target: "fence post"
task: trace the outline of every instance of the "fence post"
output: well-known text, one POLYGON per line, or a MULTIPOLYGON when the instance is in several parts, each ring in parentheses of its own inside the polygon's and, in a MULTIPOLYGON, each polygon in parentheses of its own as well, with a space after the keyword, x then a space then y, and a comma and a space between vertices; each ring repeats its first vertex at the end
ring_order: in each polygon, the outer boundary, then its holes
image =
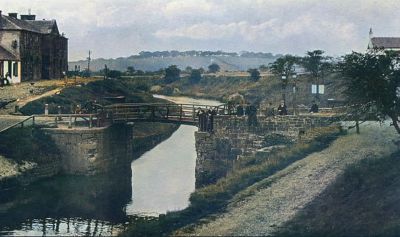
POLYGON ((69 116, 69 119, 68 128, 72 128, 72 116, 69 116))
POLYGON ((196 119, 196 112, 194 104, 193 106, 193 112, 192 117, 194 122, 196 119))
POLYGON ((183 106, 181 103, 180 108, 180 120, 182 120, 183 112, 183 107, 181 106, 183 106))
POLYGON ((60 122, 62 120, 61 115, 60 117, 61 113, 61 106, 57 106, 58 113, 59 117, 57 118, 60 122))
POLYGON ((35 116, 32 116, 32 125, 34 128, 35 124, 35 116))
POLYGON ((90 114, 89 119, 89 128, 92 128, 93 124, 92 125, 93 120, 92 122, 93 117, 92 119, 92 114, 90 114))
POLYGON ((49 105, 47 104, 45 104, 45 115, 47 116, 49 113, 49 105))

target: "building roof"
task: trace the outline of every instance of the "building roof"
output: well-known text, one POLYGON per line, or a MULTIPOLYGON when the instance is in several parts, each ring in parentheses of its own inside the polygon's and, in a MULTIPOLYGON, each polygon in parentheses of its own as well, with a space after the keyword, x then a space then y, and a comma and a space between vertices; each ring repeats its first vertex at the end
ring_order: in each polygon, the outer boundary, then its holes
POLYGON ((7 60, 14 61, 18 60, 18 58, 10 52, 5 49, 4 48, 0 46, 0 60, 7 60))
POLYGON ((372 37, 371 40, 372 46, 375 48, 383 48, 387 49, 394 48, 399 48, 400 50, 400 37, 372 37))
POLYGON ((22 20, 14 18, 9 16, 1 15, 1 18, 2 24, 0 24, 0 30, 24 30, 37 33, 44 34, 49 34, 54 33, 59 34, 58 28, 55 20, 38 20, 40 21, 32 20, 22 20))

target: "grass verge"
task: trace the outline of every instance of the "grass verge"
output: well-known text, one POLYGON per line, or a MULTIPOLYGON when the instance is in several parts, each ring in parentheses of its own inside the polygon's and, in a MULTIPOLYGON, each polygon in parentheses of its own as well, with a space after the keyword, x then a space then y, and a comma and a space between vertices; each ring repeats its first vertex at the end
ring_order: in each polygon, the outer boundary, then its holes
POLYGON ((287 224, 277 236, 360 236, 399 236, 400 230, 400 195, 400 150, 389 156, 381 158, 369 158, 347 168, 342 176, 336 180, 334 184, 328 187, 326 191, 303 210, 291 221, 287 224))
POLYGON ((14 128, 0 134, 0 154, 19 163, 23 161, 31 161, 37 163, 43 163, 54 160, 55 158, 59 156, 59 152, 51 138, 46 134, 38 127, 33 128, 31 127, 25 127, 21 128, 14 128))

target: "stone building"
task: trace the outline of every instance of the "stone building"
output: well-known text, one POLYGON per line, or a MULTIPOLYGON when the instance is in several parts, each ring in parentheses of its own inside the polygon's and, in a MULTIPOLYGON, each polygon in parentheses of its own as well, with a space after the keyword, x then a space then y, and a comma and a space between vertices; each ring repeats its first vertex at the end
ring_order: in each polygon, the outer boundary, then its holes
POLYGON ((371 27, 369 34, 369 42, 367 50, 370 51, 378 49, 386 50, 391 51, 400 51, 400 37, 375 37, 373 34, 372 28, 371 27))
POLYGON ((63 77, 63 72, 68 71, 68 40, 64 35, 59 33, 58 27, 55 20, 36 20, 36 15, 21 15, 19 19, 17 13, 9 13, 7 17, 0 12, 0 77, 11 79, 10 83, 17 83, 24 81, 43 79, 53 79, 63 77))

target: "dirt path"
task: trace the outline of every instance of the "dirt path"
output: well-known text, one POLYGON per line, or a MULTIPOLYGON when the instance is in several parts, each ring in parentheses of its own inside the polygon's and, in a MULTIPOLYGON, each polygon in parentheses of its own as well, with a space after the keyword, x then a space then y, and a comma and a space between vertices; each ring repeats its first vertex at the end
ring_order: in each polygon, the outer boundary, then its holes
POLYGON ((17 102, 17 104, 20 108, 24 106, 30 102, 46 97, 54 95, 58 93, 62 90, 62 88, 59 88, 51 90, 39 95, 31 96, 25 98, 17 102))
POLYGON ((197 235, 232 235, 253 236, 257 235, 267 236, 271 236, 288 221, 295 216, 295 214, 323 192, 325 188, 335 180, 344 170, 349 164, 353 164, 360 160, 367 158, 377 158, 393 153, 397 148, 392 141, 398 137, 393 128, 387 125, 381 126, 375 123, 365 125, 361 135, 352 134, 342 137, 337 140, 328 148, 320 152, 312 154, 270 177, 260 182, 239 194, 242 195, 250 190, 254 190, 261 189, 253 195, 238 202, 232 203, 228 208, 227 212, 218 216, 210 222, 197 227, 192 234, 197 235))

